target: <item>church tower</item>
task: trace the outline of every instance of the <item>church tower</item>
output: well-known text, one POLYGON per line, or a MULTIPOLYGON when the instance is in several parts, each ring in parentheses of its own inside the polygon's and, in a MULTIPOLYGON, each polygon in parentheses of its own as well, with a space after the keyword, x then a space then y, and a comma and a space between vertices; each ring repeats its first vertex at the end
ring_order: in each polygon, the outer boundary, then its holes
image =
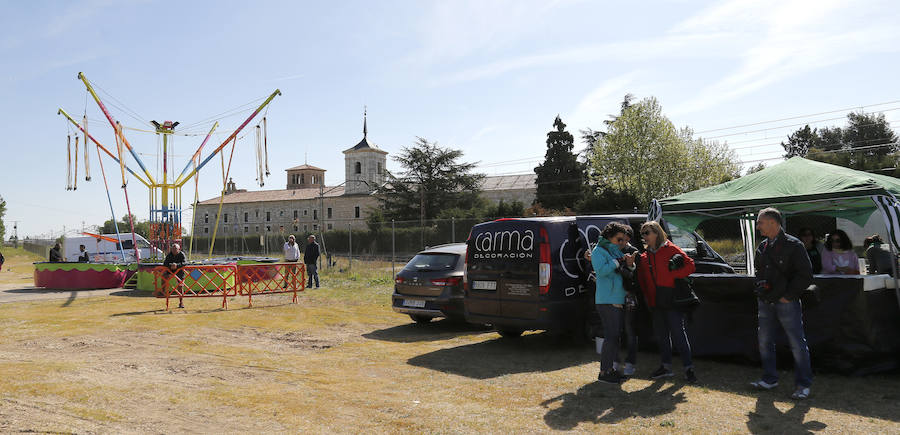
POLYGON ((363 138, 358 144, 344 151, 345 157, 345 194, 369 194, 385 182, 386 166, 386 156, 388 152, 380 149, 367 139, 367 115, 364 110, 363 138))

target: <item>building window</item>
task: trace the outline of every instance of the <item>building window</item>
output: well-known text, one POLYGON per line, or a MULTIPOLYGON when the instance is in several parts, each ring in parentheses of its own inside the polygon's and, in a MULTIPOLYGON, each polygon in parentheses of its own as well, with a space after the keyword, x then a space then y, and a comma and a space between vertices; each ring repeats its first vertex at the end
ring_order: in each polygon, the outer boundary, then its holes
POLYGON ((259 210, 255 210, 255 217, 258 218, 259 218, 259 210))
POLYGON ((319 210, 315 209, 313 211, 313 220, 317 220, 318 219, 317 212, 319 210))
POLYGON ((308 214, 308 209, 304 209, 303 214, 305 216, 309 215, 308 214))
POLYGON ((360 218, 360 207, 358 206, 357 205, 354 209, 355 218, 360 218))
POLYGON ((279 211, 279 216, 282 217, 283 217, 283 210, 279 211))
POLYGON ((256 227, 255 225, 255 232, 258 233, 259 233, 260 229, 261 228, 257 225, 256 227))
POLYGON ((316 231, 318 230, 318 226, 317 224, 313 224, 313 230, 316 231))
POLYGON ((204 227, 204 233, 207 234, 209 233, 209 229, 208 227, 204 227))
POLYGON ((361 162, 356 162, 355 164, 355 168, 354 173, 356 174, 360 174, 362 173, 362 169, 361 162))
POLYGON ((209 217, 208 213, 204 213, 204 223, 208 223, 209 221, 209 217))
POLYGON ((266 221, 269 222, 271 221, 271 212, 267 211, 266 214, 266 221))
POLYGON ((306 224, 303 225, 304 231, 305 232, 309 231, 308 230, 308 225, 306 224))
POLYGON ((377 163, 377 174, 382 174, 382 163, 378 162, 380 163, 377 163))
POLYGON ((227 213, 222 217, 224 218, 224 222, 227 223, 228 221, 228 215, 227 213))
POLYGON ((311 175, 311 184, 315 184, 317 183, 316 179, 316 175, 311 175))
POLYGON ((248 226, 244 226, 244 233, 248 233, 249 232, 249 228, 248 226))
POLYGON ((294 226, 293 224, 293 230, 295 231, 299 231, 299 226, 295 224, 294 226))
POLYGON ((305 174, 300 174, 300 184, 305 184, 305 174))
POLYGON ((267 232, 271 232, 271 226, 267 225, 266 226, 266 230, 267 232))
POLYGON ((327 224, 327 229, 330 230, 334 229, 333 228, 332 224, 330 223, 327 224))
POLYGON ((249 213, 245 212, 244 215, 244 221, 245 223, 248 222, 249 213))
POLYGON ((293 218, 296 219, 298 218, 298 210, 293 210, 293 218))
POLYGON ((331 219, 333 215, 333 211, 331 207, 328 207, 327 210, 327 218, 330 219, 331 219))

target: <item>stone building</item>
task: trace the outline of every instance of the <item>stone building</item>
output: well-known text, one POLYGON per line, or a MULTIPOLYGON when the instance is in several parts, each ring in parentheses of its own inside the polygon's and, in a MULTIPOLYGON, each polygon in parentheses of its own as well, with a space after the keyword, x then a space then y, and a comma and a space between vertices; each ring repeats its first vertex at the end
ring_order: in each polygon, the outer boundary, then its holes
MULTIPOLYGON (((222 213, 217 234, 221 236, 294 233, 299 235, 331 230, 366 227, 367 210, 378 206, 378 201, 371 193, 386 181, 386 152, 367 140, 367 124, 364 118, 363 137, 359 143, 343 152, 345 159, 345 181, 339 186, 326 186, 324 182, 325 169, 306 164, 286 169, 286 189, 253 191, 238 189, 233 181, 229 180, 222 204, 222 213)), ((486 177, 482 186, 486 198, 494 202, 518 200, 527 206, 533 201, 535 194, 535 174, 486 177)), ((193 234, 199 237, 211 236, 214 230, 219 204, 219 196, 199 203, 195 212, 193 234)))

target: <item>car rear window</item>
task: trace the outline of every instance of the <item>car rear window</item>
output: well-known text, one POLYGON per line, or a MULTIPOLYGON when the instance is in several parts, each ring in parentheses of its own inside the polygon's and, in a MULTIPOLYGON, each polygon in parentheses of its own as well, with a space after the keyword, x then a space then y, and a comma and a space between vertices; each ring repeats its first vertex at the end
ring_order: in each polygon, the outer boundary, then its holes
POLYGON ((459 255, 453 254, 418 254, 403 268, 407 270, 424 271, 437 271, 450 270, 454 269, 459 258, 459 255))

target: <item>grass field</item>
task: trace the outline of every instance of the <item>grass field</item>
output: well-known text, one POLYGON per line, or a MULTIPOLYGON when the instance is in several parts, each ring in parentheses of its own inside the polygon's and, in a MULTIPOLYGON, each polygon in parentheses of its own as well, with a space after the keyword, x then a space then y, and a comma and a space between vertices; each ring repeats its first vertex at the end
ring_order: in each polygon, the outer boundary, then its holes
MULTIPOLYGON (((818 375, 811 400, 798 404, 790 401, 790 372, 776 391, 758 394, 744 387, 760 373, 755 367, 702 360, 696 361, 700 384, 691 387, 678 378, 654 382, 645 378, 657 366, 654 354, 639 355, 639 376, 619 388, 595 383, 598 366, 593 349, 560 343, 547 334, 534 333, 509 341, 484 328, 439 321, 420 326, 390 310, 391 280, 383 265, 353 265, 353 273, 323 272, 323 288, 306 291, 295 306, 288 295, 255 296, 253 308, 246 308, 246 298, 234 298, 225 312, 217 299, 186 299, 186 309, 163 310, 164 301, 126 290, 105 297, 0 304, 0 432, 119 433, 153 432, 470 433, 543 433, 555 431, 597 432, 790 433, 826 432, 900 433, 900 377, 893 375, 851 378, 834 375, 818 375)), ((3 280, 19 279, 16 262, 12 272, 2 272, 3 280)))

